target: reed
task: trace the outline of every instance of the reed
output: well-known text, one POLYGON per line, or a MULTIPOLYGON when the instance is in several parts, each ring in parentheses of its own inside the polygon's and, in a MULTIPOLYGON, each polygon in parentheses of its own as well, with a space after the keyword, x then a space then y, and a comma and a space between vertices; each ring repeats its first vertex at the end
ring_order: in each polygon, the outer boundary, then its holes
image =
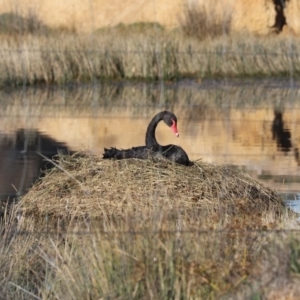
POLYGON ((216 9, 215 5, 208 5, 207 7, 199 5, 197 2, 191 2, 185 6, 184 15, 183 19, 181 21, 181 27, 184 33, 190 36, 193 36, 200 40, 204 40, 208 38, 214 38, 220 36, 225 36, 230 34, 231 28, 232 17, 232 13, 228 8, 226 12, 226 7, 224 4, 222 13, 216 13, 216 9))
POLYGON ((199 40, 195 38, 186 36, 179 31, 170 32, 152 29, 147 35, 135 30, 132 34, 124 33, 124 29, 113 28, 86 36, 82 36, 70 33, 63 34, 11 36, 1 35, 0 52, 1 57, 0 66, 0 85, 34 85, 39 83, 64 85, 73 82, 91 82, 110 79, 175 80, 183 78, 192 78, 197 79, 223 77, 264 77, 281 76, 298 77, 300 68, 299 59, 299 43, 297 38, 279 36, 264 38, 252 36, 223 36, 212 39, 199 40))
POLYGON ((298 228, 293 214, 286 210, 277 194, 242 173, 199 161, 193 167, 185 167, 163 160, 155 162, 134 160, 109 161, 76 154, 72 156, 60 156, 55 162, 57 166, 48 172, 17 205, 12 205, 10 213, 4 210, 1 225, 0 267, 1 295, 6 299, 109 299, 181 299, 218 298, 222 296, 246 298, 263 296, 271 300, 275 293, 283 297, 299 293, 299 278, 292 276, 299 274, 299 238, 296 232, 287 230, 298 228))

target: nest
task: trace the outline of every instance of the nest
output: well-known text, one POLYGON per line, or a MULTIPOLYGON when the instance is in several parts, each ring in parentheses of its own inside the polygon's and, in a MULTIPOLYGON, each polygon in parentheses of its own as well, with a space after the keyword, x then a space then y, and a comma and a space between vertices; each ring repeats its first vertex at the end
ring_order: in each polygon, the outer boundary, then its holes
POLYGON ((165 212, 169 217, 176 211, 196 218, 200 211, 212 212, 224 210, 228 213, 235 214, 242 208, 244 214, 260 214, 262 210, 267 209, 271 206, 278 214, 284 206, 282 201, 276 192, 264 186, 247 175, 223 166, 197 161, 190 167, 178 165, 166 160, 155 161, 149 160, 105 160, 92 156, 77 155, 70 156, 60 156, 56 158, 55 167, 47 172, 20 201, 19 208, 27 215, 33 215, 37 218, 48 216, 70 218, 77 217, 126 218, 129 211, 142 219, 156 212, 165 212))

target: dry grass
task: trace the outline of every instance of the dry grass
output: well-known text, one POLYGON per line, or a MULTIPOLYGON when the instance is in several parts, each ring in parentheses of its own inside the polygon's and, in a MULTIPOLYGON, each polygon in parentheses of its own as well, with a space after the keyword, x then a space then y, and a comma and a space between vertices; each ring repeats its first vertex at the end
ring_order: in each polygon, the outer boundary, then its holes
POLYGON ((179 225, 182 230, 200 229, 208 229, 212 224, 211 219, 215 218, 218 229, 226 228, 228 224, 222 216, 226 214, 226 218, 243 218, 248 214, 256 215, 249 224, 249 228, 258 228, 264 226, 259 221, 262 210, 270 209, 278 216, 283 208, 281 200, 273 191, 263 186, 246 175, 227 168, 198 161, 191 167, 187 167, 176 165, 164 160, 157 162, 149 160, 128 160, 114 161, 98 159, 94 157, 61 156, 57 163, 61 167, 52 169, 45 179, 36 184, 20 203, 20 208, 26 216, 34 215, 36 219, 43 218, 58 218, 71 220, 75 218, 96 218, 103 223, 103 229, 115 230, 119 228, 123 230, 139 230, 140 226, 158 230, 164 229, 177 230, 179 225))
POLYGON ((250 36, 244 37, 222 37, 211 40, 199 41, 198 39, 190 38, 177 31, 169 32, 154 27, 145 34, 135 29, 126 33, 123 27, 117 27, 87 36, 81 36, 73 34, 58 34, 46 36, 33 35, 15 36, 1 35, 0 54, 2 58, 0 62, 0 85, 33 85, 39 83, 64 85, 71 82, 87 82, 106 79, 134 79, 153 80, 162 79, 171 80, 183 78, 198 78, 261 76, 298 76, 300 68, 298 52, 300 52, 298 40, 287 37, 262 38, 250 36))
POLYGON ((208 38, 213 38, 224 35, 229 35, 231 28, 231 19, 232 17, 230 12, 223 12, 223 19, 215 12, 214 8, 207 9, 203 6, 199 6, 198 2, 193 2, 189 5, 187 5, 184 13, 184 17, 181 23, 182 30, 189 36, 193 36, 201 40, 208 38))
POLYGON ((277 194, 242 173, 220 166, 198 161, 191 167, 176 165, 168 161, 133 160, 111 161, 88 156, 59 156, 56 161, 57 167, 49 171, 13 209, 8 220, 2 220, 2 241, 0 249, 1 293, 5 299, 68 299, 211 299, 226 296, 241 299, 264 296, 271 299, 275 285, 281 294, 299 296, 299 280, 292 275, 299 274, 299 240, 296 234, 281 229, 298 228, 293 222, 293 215, 287 212, 277 194), (13 220, 21 210, 22 216, 17 223, 13 220), (290 288, 287 292, 283 283, 290 288))
POLYGON ((16 14, 10 13, 4 13, 0 15, 0 33, 3 34, 13 35, 20 34, 20 35, 27 34, 46 34, 50 32, 50 29, 46 26, 40 21, 38 19, 34 14, 32 14, 25 18, 16 14))

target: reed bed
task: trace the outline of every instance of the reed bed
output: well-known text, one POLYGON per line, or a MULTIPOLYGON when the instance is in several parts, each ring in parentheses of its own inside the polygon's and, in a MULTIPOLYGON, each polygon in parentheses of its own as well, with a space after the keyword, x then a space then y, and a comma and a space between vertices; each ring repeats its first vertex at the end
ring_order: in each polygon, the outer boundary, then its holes
POLYGON ((273 37, 263 38, 251 36, 246 37, 238 36, 225 36, 212 39, 199 40, 195 38, 186 36, 179 31, 169 32, 162 30, 152 31, 146 34, 135 32, 127 34, 117 29, 108 29, 86 36, 82 36, 70 33, 66 34, 47 35, 1 36, 0 55, 0 85, 34 85, 39 83, 63 85, 72 82, 92 82, 110 79, 175 80, 183 78, 193 78, 197 79, 223 77, 243 77, 298 76, 300 67, 299 60, 299 43, 297 38, 285 37, 273 37))
POLYGON ((296 300, 300 293, 298 281, 300 242, 297 232, 287 231, 298 227, 293 214, 287 211, 278 195, 246 175, 222 166, 197 161, 190 167, 177 165, 163 159, 158 161, 146 160, 126 160, 116 161, 104 160, 88 155, 75 154, 71 156, 59 155, 54 162, 56 166, 45 174, 21 200, 18 204, 11 207, 10 214, 5 214, 1 224, 2 241, 0 249, 1 293, 5 299, 198 299, 210 299, 224 297, 240 299, 260 297, 274 300, 274 294, 296 300))

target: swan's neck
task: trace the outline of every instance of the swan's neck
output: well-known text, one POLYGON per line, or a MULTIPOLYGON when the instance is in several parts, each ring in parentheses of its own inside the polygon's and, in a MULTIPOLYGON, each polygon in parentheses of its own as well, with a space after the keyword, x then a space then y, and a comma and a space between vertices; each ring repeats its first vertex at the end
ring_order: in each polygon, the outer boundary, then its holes
POLYGON ((162 112, 153 117, 153 118, 149 124, 146 133, 146 137, 145 141, 146 143, 146 147, 151 148, 159 148, 160 145, 158 143, 155 136, 155 131, 158 124, 163 118, 164 112, 162 112))

